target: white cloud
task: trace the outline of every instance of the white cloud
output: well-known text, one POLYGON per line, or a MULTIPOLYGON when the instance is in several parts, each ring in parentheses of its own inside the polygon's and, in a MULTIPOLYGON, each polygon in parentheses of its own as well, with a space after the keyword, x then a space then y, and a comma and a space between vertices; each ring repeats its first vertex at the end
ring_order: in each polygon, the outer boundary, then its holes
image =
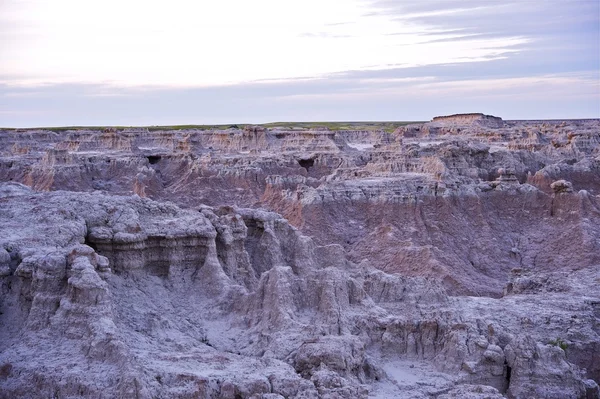
POLYGON ((544 98, 549 95, 556 96, 592 96, 599 93, 600 83, 593 73, 588 74, 581 74, 541 75, 522 77, 464 80, 460 80, 420 84, 415 86, 415 90, 424 95, 450 95, 454 96, 461 95, 495 97, 503 95, 514 96, 525 95, 529 98, 544 98))
POLYGON ((39 86, 45 84, 76 83, 110 84, 121 86, 144 86, 195 87, 229 84, 267 79, 272 80, 306 77, 317 77, 344 71, 488 60, 510 52, 530 41, 525 36, 426 43, 431 40, 458 37, 451 33, 436 32, 434 28, 406 20, 400 22, 391 16, 374 13, 363 0, 311 0, 297 1, 259 0, 204 1, 80 0, 4 0, 0 6, 0 25, 5 26, 0 32, 0 55, 1 75, 19 78, 4 78, 4 84, 27 86, 39 86))
POLYGON ((395 84, 424 82, 435 81, 437 77, 431 76, 427 76, 423 77, 415 77, 393 78, 367 78, 359 79, 356 83, 363 84, 395 84))
POLYGON ((465 79, 445 81, 435 77, 385 79, 385 78, 362 79, 357 82, 365 85, 339 91, 287 95, 279 97, 279 100, 294 102, 307 102, 319 100, 326 100, 334 102, 348 102, 361 100, 367 103, 375 99, 386 99, 391 102, 401 98, 426 99, 433 99, 450 98, 458 100, 463 100, 467 98, 498 98, 507 97, 532 100, 547 100, 553 98, 592 98, 600 92, 600 82, 593 73, 583 74, 567 74, 557 75, 539 75, 527 77, 516 77, 481 79, 465 79))

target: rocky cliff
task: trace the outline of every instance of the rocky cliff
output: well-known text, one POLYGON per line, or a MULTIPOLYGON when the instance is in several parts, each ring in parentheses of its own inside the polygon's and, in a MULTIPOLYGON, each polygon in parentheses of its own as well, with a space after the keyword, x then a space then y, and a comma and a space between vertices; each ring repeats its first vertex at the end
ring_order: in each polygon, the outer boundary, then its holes
POLYGON ((501 127, 453 119, 401 127, 395 132, 268 129, 257 127, 219 131, 77 130, 56 132, 40 130, 1 131, 0 182, 0 397, 50 397, 355 398, 365 397, 444 398, 597 398, 600 378, 600 199, 600 121, 504 121, 501 127))
POLYGON ((440 116, 432 118, 432 122, 440 122, 444 124, 464 125, 467 124, 478 124, 484 126, 495 128, 499 128, 503 127, 503 122, 501 118, 489 115, 485 115, 481 113, 472 113, 468 114, 458 114, 446 116, 440 116))

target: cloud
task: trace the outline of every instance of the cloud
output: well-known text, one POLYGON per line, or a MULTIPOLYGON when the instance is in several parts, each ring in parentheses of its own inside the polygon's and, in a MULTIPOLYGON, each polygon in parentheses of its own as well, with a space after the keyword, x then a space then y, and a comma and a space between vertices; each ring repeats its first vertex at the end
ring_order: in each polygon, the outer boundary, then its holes
MULTIPOLYGON (((508 119, 548 119, 599 117, 600 103, 600 72, 549 74, 540 74, 524 77, 490 75, 490 69, 482 68, 480 76, 464 77, 465 70, 473 68, 471 63, 450 65, 371 71, 349 71, 318 79, 291 79, 268 83, 260 82, 204 88, 123 88, 98 85, 60 85, 41 88, 9 88, 0 86, 0 93, 25 93, 30 95, 8 97, 0 95, 0 110, 10 110, 14 112, 0 114, 0 126, 99 125, 134 125, 244 123, 259 123, 287 120, 293 121, 328 120, 428 120, 439 114, 463 112, 484 112, 501 116, 508 119), (430 75, 413 76, 417 72, 430 75)), ((474 64, 484 66, 490 63, 474 64)))
POLYGON ((370 98, 379 98, 393 99, 400 97, 409 97, 414 99, 453 98, 459 99, 472 98, 491 98, 503 96, 515 97, 519 96, 523 99, 533 100, 543 98, 547 96, 559 96, 564 99, 568 97, 593 98, 595 94, 600 93, 600 80, 597 73, 590 72, 583 74, 542 75, 522 77, 486 78, 468 79, 444 78, 432 76, 413 78, 366 78, 347 81, 338 88, 331 87, 327 90, 317 88, 311 92, 285 94, 277 98, 283 101, 310 101, 327 99, 331 101, 345 101, 363 99, 367 104, 370 98))
POLYGON ((114 0, 81 2, 77 1, 6 0, 0 3, 0 125, 13 126, 96 124, 141 125, 195 123, 255 123, 279 120, 423 120, 437 114, 478 111, 514 118, 600 117, 600 3, 596 0, 503 1, 473 0, 351 0, 342 3, 332 0, 281 1, 271 0, 217 2, 114 0))
POLYGON ((216 2, 202 2, 175 0, 167 6, 165 2, 133 0, 126 2, 115 0, 91 0, 84 3, 74 0, 32 1, 24 8, 18 0, 8 0, 2 3, 5 12, 0 14, 0 25, 13 26, 0 32, 0 40, 7 44, 0 52, 0 61, 6 72, 25 76, 5 83, 17 86, 74 83, 96 84, 101 82, 125 87, 136 86, 196 87, 215 86, 259 80, 316 77, 348 70, 386 69, 398 66, 429 65, 486 60, 515 51, 529 42, 528 37, 515 35, 481 36, 466 40, 465 35, 432 27, 427 18, 477 13, 486 7, 420 12, 404 14, 376 12, 378 5, 359 0, 350 0, 342 5, 335 0, 313 0, 286 2, 285 6, 275 0, 216 2), (27 26, 27 34, 15 27, 27 26))
POLYGON ((522 77, 468 80, 458 80, 421 84, 413 88, 421 95, 450 96, 493 97, 506 96, 512 97, 521 96, 530 100, 544 98, 549 95, 559 95, 563 98, 572 97, 593 98, 595 94, 600 93, 600 80, 591 73, 586 75, 546 75, 522 77))

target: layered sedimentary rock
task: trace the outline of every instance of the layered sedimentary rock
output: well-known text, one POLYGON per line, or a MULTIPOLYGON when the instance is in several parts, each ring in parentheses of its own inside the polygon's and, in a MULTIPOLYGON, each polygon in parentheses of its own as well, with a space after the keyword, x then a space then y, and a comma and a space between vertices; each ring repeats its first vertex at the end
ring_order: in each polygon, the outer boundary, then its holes
POLYGON ((500 128, 504 126, 502 118, 497 117, 489 115, 485 115, 481 113, 472 113, 470 114, 458 114, 446 116, 440 116, 432 118, 432 122, 439 122, 443 124, 463 125, 468 124, 466 125, 475 123, 484 126, 495 128, 500 128))
POLYGON ((18 184, 1 185, 3 243, 0 364, 4 397, 136 397, 358 397, 377 396, 415 397, 454 392, 459 387, 486 385, 479 392, 507 393, 516 397, 580 397, 596 389, 600 360, 589 355, 598 351, 598 297, 593 289, 600 277, 597 269, 585 268, 569 273, 516 271, 503 299, 450 296, 434 278, 410 277, 379 271, 365 261, 359 264, 348 261, 340 245, 319 246, 273 212, 225 207, 188 210, 138 197, 121 197, 95 193, 36 193, 18 184))
POLYGON ((340 131, 253 127, 217 131, 124 129, 54 131, 32 130, 0 132, 0 265, 2 292, 0 311, 0 397, 172 397, 243 398, 463 397, 564 398, 596 397, 600 378, 599 296, 596 287, 600 279, 600 121, 506 121, 476 113, 435 119, 430 123, 406 125, 392 133, 375 130, 340 131))
POLYGON ((403 126, 393 133, 381 131, 341 131, 248 127, 243 129, 166 131, 141 129, 94 131, 84 129, 60 132, 38 130, 6 131, 0 135, 3 151, 0 160, 0 180, 20 182, 38 190, 98 191, 127 195, 133 193, 158 200, 168 200, 184 207, 234 205, 242 207, 262 207, 275 211, 322 244, 342 244, 354 262, 367 258, 379 270, 438 277, 452 293, 499 296, 512 267, 555 268, 557 262, 546 254, 558 252, 558 245, 573 246, 573 252, 581 255, 577 268, 597 262, 591 241, 575 237, 591 235, 585 222, 588 212, 574 201, 566 204, 582 218, 566 225, 554 216, 553 182, 564 180, 571 184, 573 192, 584 190, 593 197, 600 194, 600 121, 503 121, 499 126, 482 122, 500 119, 477 113, 435 118, 433 122, 403 126))

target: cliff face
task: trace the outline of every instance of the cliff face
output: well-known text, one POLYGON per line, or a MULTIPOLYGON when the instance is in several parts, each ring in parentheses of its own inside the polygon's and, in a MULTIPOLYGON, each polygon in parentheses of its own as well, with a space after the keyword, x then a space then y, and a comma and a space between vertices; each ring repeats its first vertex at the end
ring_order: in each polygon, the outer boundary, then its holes
POLYGON ((205 397, 213 398, 407 397, 542 397, 555 398, 595 396, 600 375, 599 297, 595 288, 600 280, 600 124, 599 120, 483 123, 480 115, 461 115, 398 128, 397 132, 264 129, 259 127, 218 131, 77 130, 58 133, 38 130, 0 132, 0 278, 0 397, 205 397))
POLYGON ((439 116, 433 118, 432 122, 437 122, 445 124, 461 125, 476 124, 492 128, 502 128, 504 125, 502 118, 497 117, 489 115, 485 115, 481 113, 470 113, 466 114, 458 114, 446 116, 439 116))
MULTIPOLYGON (((516 271, 504 298, 450 297, 435 278, 385 272, 375 269, 367 259, 358 264, 347 259, 340 245, 319 246, 272 212, 232 208, 187 210, 141 198, 65 192, 35 193, 18 184, 0 185, 3 214, 0 221, 3 231, 11 233, 2 238, 2 297, 0 318, 2 383, 4 397, 45 396, 50 392, 61 397, 151 397, 155 396, 208 397, 366 397, 369 391, 412 397, 428 390, 468 389, 467 383, 491 386, 489 393, 508 392, 521 398, 533 394, 548 397, 582 396, 591 385, 581 370, 585 367, 589 377, 597 378, 600 362, 587 354, 598 349, 597 310, 593 289, 599 276, 597 268, 516 271), (428 384, 407 386, 394 375, 408 372, 428 384), (558 337, 569 345, 567 350, 551 343, 558 337), (535 292, 545 291, 543 308, 535 292)), ((573 211, 556 204, 557 218, 565 217, 573 211)), ((588 198, 577 198, 585 206, 599 206, 588 198)), ((574 198, 557 201, 568 204, 574 198)))
MULTIPOLYGON (((37 190, 100 191, 125 195, 133 193, 158 200, 168 200, 184 207, 234 205, 244 207, 262 206, 279 213, 322 245, 334 243, 342 245, 355 262, 366 258, 381 270, 436 276, 452 293, 499 296, 512 267, 539 267, 539 261, 557 249, 544 235, 563 234, 566 241, 575 243, 554 215, 552 183, 562 179, 571 182, 574 193, 584 189, 592 198, 600 194, 600 125, 599 121, 507 122, 499 129, 473 122, 485 117, 477 113, 435 118, 431 123, 401 127, 396 132, 297 130, 253 128, 216 131, 151 131, 136 129, 99 132, 81 130, 56 133, 46 131, 4 132, 0 137, 4 150, 0 159, 0 180, 23 183, 37 190), (530 237, 542 234, 539 243, 529 244, 530 237), (379 242, 387 243, 382 251, 379 242)), ((594 264, 596 257, 589 244, 585 250, 576 250, 585 265, 594 264)), ((544 267, 556 265, 550 258, 544 267)))

